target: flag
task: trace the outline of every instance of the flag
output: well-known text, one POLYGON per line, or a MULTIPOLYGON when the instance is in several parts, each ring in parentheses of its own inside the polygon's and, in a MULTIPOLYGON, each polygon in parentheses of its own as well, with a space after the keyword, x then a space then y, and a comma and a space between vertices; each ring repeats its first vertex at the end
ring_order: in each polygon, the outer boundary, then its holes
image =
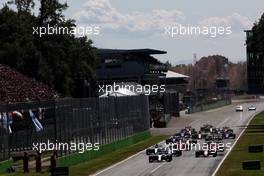
POLYGON ((13 124, 13 120, 12 113, 8 113, 8 128, 10 135, 12 132, 11 124, 13 124))
POLYGON ((10 114, 12 114, 12 117, 20 117, 18 118, 23 119, 23 117, 22 113, 21 113, 18 111, 14 111, 10 114))
POLYGON ((44 110, 42 108, 38 108, 38 115, 40 120, 42 120, 44 117, 44 110))
POLYGON ((14 123, 13 122, 12 116, 11 118, 8 113, 8 116, 7 113, 4 112, 2 115, 3 124, 3 128, 7 130, 8 130, 8 131, 11 135, 12 131, 10 124, 14 123))
POLYGON ((9 134, 13 133, 12 132, 12 130, 10 125, 8 126, 9 134))
POLYGON ((41 131, 42 129, 43 131, 43 126, 42 125, 36 117, 32 111, 33 110, 29 110, 29 113, 32 121, 35 126, 37 132, 41 131))
POLYGON ((7 118, 6 113, 3 113, 2 115, 3 123, 3 127, 4 129, 8 129, 8 122, 7 118))
POLYGON ((0 113, 0 122, 1 126, 0 127, 3 128, 4 128, 4 121, 2 113, 0 113))

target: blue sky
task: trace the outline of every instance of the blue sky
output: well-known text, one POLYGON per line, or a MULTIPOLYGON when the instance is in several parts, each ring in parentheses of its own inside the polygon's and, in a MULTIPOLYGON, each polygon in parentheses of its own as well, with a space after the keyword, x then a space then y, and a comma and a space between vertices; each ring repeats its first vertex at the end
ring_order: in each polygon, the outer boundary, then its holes
POLYGON ((69 6, 68 10, 65 13, 66 17, 76 19, 77 24, 81 26, 96 25, 100 26, 101 32, 99 36, 89 36, 93 39, 95 47, 106 48, 122 48, 126 49, 133 48, 149 48, 165 50, 169 54, 156 56, 163 61, 169 60, 172 64, 191 63, 193 59, 193 54, 196 53, 198 58, 214 54, 224 55, 234 62, 246 60, 245 41, 245 35, 243 30, 251 28, 254 22, 256 22, 264 12, 264 0, 258 0, 243 1, 239 0, 223 0, 219 1, 213 0, 150 0, 85 0, 66 0, 69 6), (201 36, 186 36, 171 38, 164 36, 164 27, 167 25, 180 24, 184 25, 199 26, 207 25, 222 26, 232 26, 232 34, 220 36, 215 38, 201 36))

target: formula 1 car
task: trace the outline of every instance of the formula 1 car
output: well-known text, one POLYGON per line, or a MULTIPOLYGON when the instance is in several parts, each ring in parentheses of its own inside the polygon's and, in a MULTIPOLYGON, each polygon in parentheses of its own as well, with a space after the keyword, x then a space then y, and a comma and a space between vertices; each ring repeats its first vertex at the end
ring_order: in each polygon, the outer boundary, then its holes
POLYGON ((227 133, 225 132, 232 133, 233 133, 233 129, 232 129, 229 127, 223 127, 222 130, 222 132, 227 133))
POLYGON ((180 137, 184 138, 188 138, 186 139, 190 138, 191 135, 190 132, 185 129, 182 129, 180 133, 180 137))
POLYGON ((178 148, 183 151, 189 151, 191 149, 191 145, 194 144, 196 144, 194 143, 198 141, 194 140, 189 140, 183 139, 185 140, 181 140, 177 143, 173 145, 177 145, 178 148))
POLYGON ((212 135, 208 135, 205 137, 205 141, 212 141, 213 140, 213 136, 212 135))
POLYGON ((199 131, 198 135, 198 139, 204 139, 209 135, 211 134, 207 132, 205 132, 199 131))
POLYGON ((212 134, 220 134, 221 133, 221 129, 219 128, 213 128, 212 130, 212 134))
POLYGON ((225 139, 235 139, 236 138, 236 134, 232 133, 224 133, 222 135, 224 140, 225 139))
POLYGON ((171 148, 170 148, 172 156, 177 157, 178 157, 182 155, 182 151, 178 149, 178 146, 173 144, 172 144, 171 148))
POLYGON ((218 134, 221 134, 223 140, 224 139, 235 139, 236 138, 236 134, 234 133, 233 129, 232 129, 229 127, 225 127, 221 128, 218 132, 218 134))
POLYGON ((188 143, 193 144, 197 144, 199 142, 195 139, 192 139, 188 141, 190 142, 188 143))
POLYGON ((223 138, 221 134, 214 134, 212 135, 213 141, 222 141, 223 138))
POLYGON ((168 153, 168 151, 164 150, 162 151, 161 151, 155 154, 149 155, 149 163, 158 162, 164 162, 162 161, 170 162, 172 161, 172 157, 173 155, 168 153))
POLYGON ((191 134, 187 133, 185 133, 183 137, 186 139, 190 139, 191 138, 191 134))
POLYGON ((215 142, 211 141, 206 144, 211 148, 209 149, 219 152, 224 152, 225 150, 225 146, 223 142, 221 141, 217 141, 215 142))
POLYGON ((209 124, 204 124, 200 129, 201 132, 204 132, 209 133, 207 132, 212 132, 213 126, 209 124))
POLYGON ((172 156, 177 157, 181 156, 182 155, 182 151, 175 148, 171 150, 171 152, 172 156))
POLYGON ((195 133, 191 135, 191 139, 199 139, 199 134, 197 133, 195 133))
POLYGON ((168 144, 175 143, 179 141, 180 139, 181 141, 181 137, 177 136, 171 136, 170 138, 166 139, 165 143, 168 144))
POLYGON ((155 154, 161 151, 161 150, 160 146, 156 144, 155 146, 150 148, 146 149, 146 155, 150 155, 155 154))
POLYGON ((195 156, 196 158, 201 156, 206 157, 212 156, 215 157, 217 156, 217 152, 216 151, 208 150, 199 150, 201 151, 197 151, 195 152, 195 156))
POLYGON ((196 133, 196 130, 190 126, 186 126, 188 127, 185 127, 185 130, 191 134, 196 133))
POLYGON ((248 110, 249 111, 256 111, 256 107, 254 107, 253 105, 249 107, 248 110))
POLYGON ((221 134, 211 134, 213 135, 208 135, 205 137, 205 141, 222 141, 223 137, 221 134))
POLYGON ((238 112, 243 112, 243 106, 239 105, 241 106, 236 106, 235 111, 238 112))

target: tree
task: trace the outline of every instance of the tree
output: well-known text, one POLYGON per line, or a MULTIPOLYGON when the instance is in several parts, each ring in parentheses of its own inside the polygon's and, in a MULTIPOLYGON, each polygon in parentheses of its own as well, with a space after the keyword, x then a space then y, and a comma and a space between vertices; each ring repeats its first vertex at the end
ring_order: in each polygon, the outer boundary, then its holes
POLYGON ((12 0, 7 2, 9 3, 7 4, 15 4, 17 7, 17 9, 19 13, 22 12, 30 12, 30 10, 32 10, 34 8, 35 4, 33 0, 12 0))
POLYGON ((250 44, 252 49, 252 50, 256 51, 256 52, 259 57, 264 57, 264 12, 263 14, 258 22, 254 24, 253 28, 252 26, 252 31, 253 35, 247 40, 247 44, 250 44))
POLYGON ((41 26, 48 23, 52 25, 60 22, 64 22, 65 21, 64 17, 65 16, 61 13, 68 8, 68 7, 67 3, 62 4, 57 0, 40 0, 40 4, 41 4, 39 11, 40 9, 39 17, 41 26))
POLYGON ((165 64, 168 68, 172 68, 172 64, 168 61, 166 61, 165 64))
POLYGON ((85 37, 78 38, 71 34, 70 33, 50 35, 46 34, 41 37, 38 35, 33 35, 33 27, 44 27, 48 25, 56 27, 60 26, 63 27, 71 28, 76 26, 74 20, 65 18, 62 12, 67 8, 67 4, 62 4, 55 0, 41 0, 40 12, 38 16, 34 16, 31 12, 30 7, 32 1, 26 0, 17 0, 13 2, 17 5, 17 11, 13 10, 6 5, 0 11, 0 64, 5 64, 16 69, 29 76, 46 83, 57 90, 63 96, 70 96, 77 97, 84 96, 79 92, 83 92, 84 87, 88 81, 91 86, 95 87, 95 72, 97 59, 95 54, 96 50, 92 45, 92 41, 85 37))
POLYGON ((259 21, 258 25, 257 26, 257 35, 258 49, 262 57, 264 56, 264 12, 263 15, 262 15, 260 20, 259 21))

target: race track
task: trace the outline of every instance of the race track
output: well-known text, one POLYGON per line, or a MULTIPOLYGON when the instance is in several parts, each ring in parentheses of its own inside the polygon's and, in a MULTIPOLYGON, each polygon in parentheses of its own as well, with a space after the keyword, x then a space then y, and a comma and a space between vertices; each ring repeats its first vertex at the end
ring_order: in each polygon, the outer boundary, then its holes
MULTIPOLYGON (((145 153, 145 151, 143 151, 130 158, 115 165, 97 173, 94 175, 101 176, 167 176, 211 176, 224 156, 228 152, 226 151, 221 155, 215 158, 211 157, 207 158, 195 158, 195 151, 184 151, 182 157, 173 158, 173 162, 149 163, 148 158, 145 153)), ((198 130, 202 125, 207 123, 219 127, 228 126, 234 129, 234 132, 239 136, 243 129, 241 126, 246 125, 252 116, 256 113, 264 110, 264 102, 256 101, 257 102, 244 103, 240 104, 244 106, 244 112, 235 112, 235 105, 226 106, 226 107, 204 112, 197 113, 189 115, 184 115, 176 120, 176 121, 171 129, 178 131, 186 126, 190 125, 198 130), (248 111, 247 108, 253 104, 257 109, 257 111, 248 111)), ((234 140, 230 140, 229 142, 234 142, 234 140)))

